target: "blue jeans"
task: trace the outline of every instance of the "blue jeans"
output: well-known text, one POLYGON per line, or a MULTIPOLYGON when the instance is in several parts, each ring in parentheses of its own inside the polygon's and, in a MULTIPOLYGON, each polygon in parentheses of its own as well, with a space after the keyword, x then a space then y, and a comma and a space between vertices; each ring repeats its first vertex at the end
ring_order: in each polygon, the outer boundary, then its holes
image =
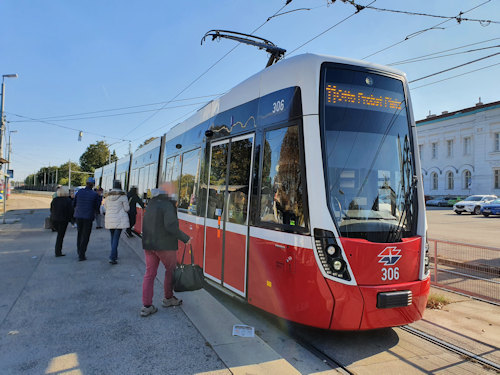
POLYGON ((110 260, 115 262, 118 256, 118 245, 122 229, 110 229, 111 237, 111 249, 110 260))

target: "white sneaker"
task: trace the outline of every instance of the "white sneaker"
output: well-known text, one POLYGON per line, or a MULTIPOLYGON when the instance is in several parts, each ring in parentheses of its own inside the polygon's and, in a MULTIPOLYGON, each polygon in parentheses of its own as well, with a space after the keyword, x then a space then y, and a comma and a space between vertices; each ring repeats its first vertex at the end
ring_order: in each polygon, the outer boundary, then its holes
POLYGON ((178 306, 182 304, 182 300, 177 299, 174 295, 173 297, 172 297, 168 299, 164 298, 162 302, 162 305, 163 307, 178 306))
POLYGON ((159 310, 153 305, 149 306, 151 307, 147 307, 143 306, 141 309, 140 315, 143 317, 146 317, 153 314, 157 312, 159 310))

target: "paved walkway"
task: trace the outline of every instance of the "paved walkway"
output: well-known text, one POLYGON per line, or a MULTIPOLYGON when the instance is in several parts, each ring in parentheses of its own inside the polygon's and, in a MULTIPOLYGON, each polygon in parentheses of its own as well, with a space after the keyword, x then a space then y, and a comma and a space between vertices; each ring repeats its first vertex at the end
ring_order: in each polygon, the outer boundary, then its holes
MULTIPOLYGON (((53 251, 56 234, 42 228, 50 198, 22 197, 24 204, 12 199, 9 203, 17 209, 7 213, 7 219, 20 218, 19 222, 0 226, 0 356, 0 374, 224 374, 293 374, 298 372, 293 366, 258 337, 249 339, 231 336, 232 325, 242 323, 204 290, 181 294, 185 304, 180 308, 159 308, 159 312, 147 318, 140 318, 142 276, 144 271, 143 255, 139 238, 129 239, 122 235, 119 251, 119 265, 113 266, 107 262, 109 250, 109 231, 93 229, 86 262, 78 262, 75 248, 76 230, 69 226, 64 245, 66 257, 54 258, 53 251), (27 200, 31 208, 25 209, 27 200)), ((452 303, 439 310, 427 310, 422 321, 412 324, 417 328, 478 354, 485 354, 491 361, 500 362, 500 316, 498 307, 440 291, 432 290, 438 294, 445 294, 452 303)), ((154 301, 158 306, 162 298, 162 284, 157 280, 154 301)), ((337 373, 315 364, 318 370, 306 372, 337 373)))
POLYGON ((119 264, 115 266, 108 264, 110 236, 107 230, 93 230, 87 253, 88 261, 78 262, 75 248, 77 231, 69 225, 62 250, 66 257, 54 258, 55 233, 41 228, 47 209, 30 209, 9 212, 22 217, 22 221, 0 227, 0 267, 3 271, 0 275, 1 292, 0 299, 0 374, 223 374, 257 373, 262 374, 299 374, 293 367, 259 338, 244 338, 232 336, 232 325, 242 323, 204 290, 182 294, 185 304, 181 307, 161 308, 163 287, 158 279, 155 285, 154 303, 159 307, 158 313, 145 318, 139 317, 144 269, 143 252, 133 250, 126 242, 135 243, 122 235, 119 251, 119 264))

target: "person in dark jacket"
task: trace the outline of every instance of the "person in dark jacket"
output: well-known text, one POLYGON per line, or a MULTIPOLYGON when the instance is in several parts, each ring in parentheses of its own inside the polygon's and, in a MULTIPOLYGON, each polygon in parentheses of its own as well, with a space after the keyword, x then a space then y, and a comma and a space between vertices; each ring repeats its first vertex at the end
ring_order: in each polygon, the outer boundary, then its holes
POLYGON ((52 224, 57 232, 57 237, 55 247, 55 256, 58 257, 66 256, 62 252, 63 241, 68 224, 73 219, 73 208, 71 199, 69 197, 69 189, 65 186, 60 186, 56 192, 57 196, 52 200, 50 210, 51 214, 50 215, 52 224))
POLYGON ((75 196, 73 203, 75 208, 74 215, 76 221, 78 233, 77 240, 77 249, 80 262, 86 260, 86 252, 92 228, 92 223, 99 208, 99 201, 97 193, 92 189, 95 182, 94 178, 90 177, 87 180, 85 188, 78 191, 75 196))
POLYGON ((145 207, 144 203, 137 193, 137 187, 133 186, 128 193, 127 196, 129 202, 130 208, 128 212, 129 219, 130 223, 130 227, 126 230, 126 234, 129 238, 133 236, 132 231, 132 227, 135 225, 136 221, 137 212, 136 207, 138 203, 142 209, 143 208, 145 207))
POLYGON ((165 267, 164 292, 164 298, 162 302, 162 307, 179 306, 183 301, 178 299, 173 294, 173 274, 176 264, 176 252, 178 248, 178 240, 188 244, 192 239, 179 229, 176 204, 170 197, 173 192, 173 186, 164 183, 158 191, 156 196, 151 199, 145 212, 143 223, 142 243, 145 254, 146 266, 146 270, 143 282, 143 291, 141 315, 144 317, 157 312, 157 308, 152 304, 153 291, 154 283, 160 260, 165 267))

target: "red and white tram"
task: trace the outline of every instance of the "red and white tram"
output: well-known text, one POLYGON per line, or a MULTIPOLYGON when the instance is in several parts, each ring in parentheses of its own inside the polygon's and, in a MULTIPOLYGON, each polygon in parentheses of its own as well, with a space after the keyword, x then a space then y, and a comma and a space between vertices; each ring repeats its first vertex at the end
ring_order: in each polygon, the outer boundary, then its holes
MULTIPOLYGON (((177 188, 180 228, 194 238, 195 262, 202 266, 207 279, 259 308, 294 322, 331 330, 362 330, 407 324, 421 318, 425 308, 430 285, 426 239, 426 221, 415 125, 406 77, 403 73, 388 67, 339 58, 307 54, 281 61, 248 79, 217 100, 211 102, 186 121, 177 125, 162 137, 140 149, 132 158, 129 186, 137 186, 141 194, 165 181, 173 183, 177 188)), ((136 231, 141 232, 139 216, 136 231)))

